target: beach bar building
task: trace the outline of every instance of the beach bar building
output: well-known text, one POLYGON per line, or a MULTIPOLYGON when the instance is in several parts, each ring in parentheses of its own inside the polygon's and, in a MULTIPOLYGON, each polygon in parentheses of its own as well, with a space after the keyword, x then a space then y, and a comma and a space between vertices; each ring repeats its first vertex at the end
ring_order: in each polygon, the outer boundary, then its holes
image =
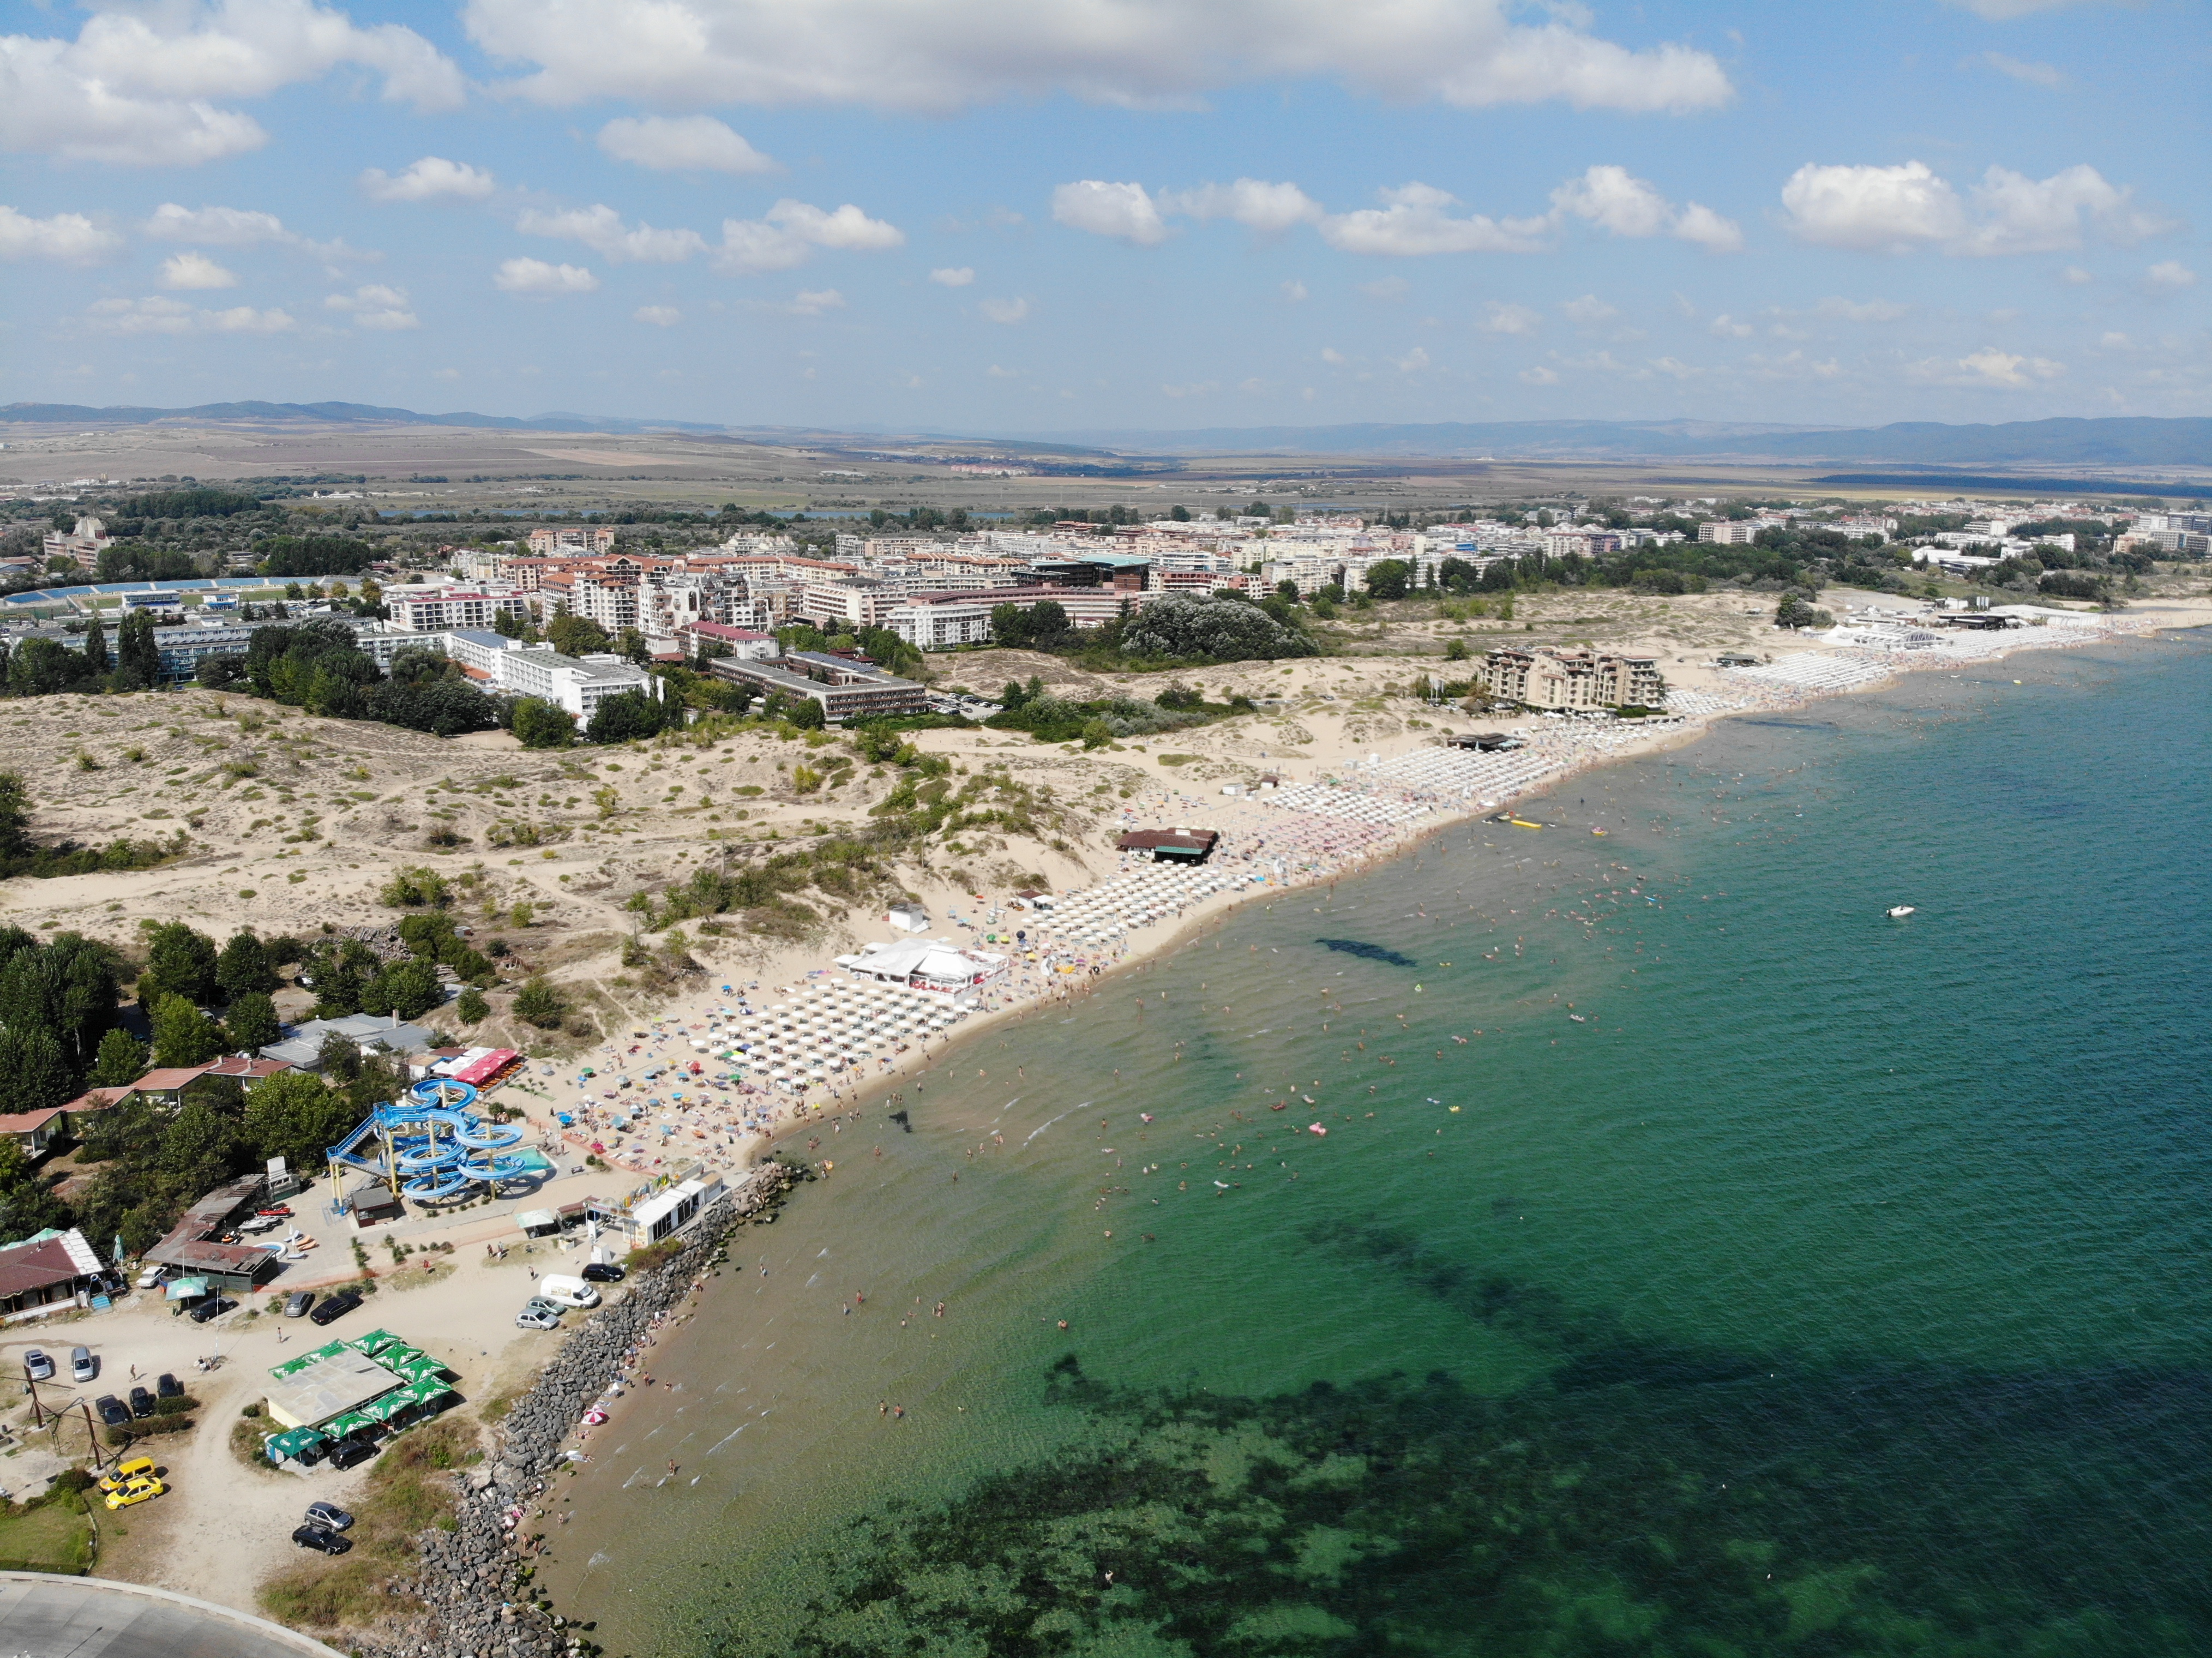
POLYGON ((337 1438, 368 1429, 400 1429, 460 1401, 450 1383, 454 1374, 440 1360, 380 1328, 350 1340, 335 1340, 270 1370, 264 1405, 270 1420, 283 1430, 268 1442, 271 1460, 280 1461, 320 1439, 337 1438))
POLYGON ((1119 851, 1148 853, 1155 862, 1194 865, 1205 863, 1218 844, 1220 836, 1217 831, 1177 828, 1167 829, 1134 830, 1123 834, 1116 842, 1119 851))

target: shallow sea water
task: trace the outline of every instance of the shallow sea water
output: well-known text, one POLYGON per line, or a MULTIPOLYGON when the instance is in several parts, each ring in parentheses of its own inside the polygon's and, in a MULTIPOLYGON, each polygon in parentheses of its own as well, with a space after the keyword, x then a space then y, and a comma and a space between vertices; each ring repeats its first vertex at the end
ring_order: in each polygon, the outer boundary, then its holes
POLYGON ((1077 1006, 979 1036, 903 1092, 910 1133, 879 1103, 817 1138, 832 1168, 771 1227, 741 1231, 701 1320, 654 1354, 655 1386, 594 1443, 547 1577, 611 1654, 2043 1654, 2212 1652, 2212 1206, 2204 991, 2212 961, 2212 640, 2188 635, 2013 661, 1721 727, 1678 753, 1589 773, 1520 809, 1544 830, 1472 824, 1371 875, 1239 914, 1077 1006))

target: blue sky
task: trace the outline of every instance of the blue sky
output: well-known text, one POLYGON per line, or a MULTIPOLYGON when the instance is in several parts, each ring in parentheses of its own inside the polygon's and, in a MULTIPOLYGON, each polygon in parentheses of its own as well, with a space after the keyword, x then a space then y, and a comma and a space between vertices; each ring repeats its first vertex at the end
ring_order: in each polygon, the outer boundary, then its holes
POLYGON ((2191 1, 1860 0, 1852 6, 1303 0, 467 0, 454 4, 172 0, 76 6, 9 3, 0 31, 1 399, 171 404, 242 398, 969 432, 1577 416, 1839 422, 2206 412, 2211 381, 2207 9, 2191 1))

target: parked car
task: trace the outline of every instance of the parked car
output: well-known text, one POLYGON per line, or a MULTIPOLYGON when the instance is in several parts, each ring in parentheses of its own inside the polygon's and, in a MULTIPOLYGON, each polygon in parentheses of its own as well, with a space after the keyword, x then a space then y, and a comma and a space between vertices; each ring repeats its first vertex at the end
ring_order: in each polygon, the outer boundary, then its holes
POLYGON ((363 1298, 359 1291, 347 1290, 325 1298, 308 1315, 312 1322, 319 1326, 326 1326, 360 1305, 363 1298))
POLYGON ((182 1384, 173 1374, 163 1373, 157 1379, 156 1392, 159 1398, 179 1398, 185 1396, 185 1389, 182 1384))
POLYGON ((295 1546, 314 1549, 330 1556, 341 1555, 349 1551, 352 1546, 350 1540, 324 1527, 313 1525, 301 1525, 290 1534, 295 1546))
POLYGON ((142 1455, 123 1461, 97 1482, 97 1487, 103 1494, 120 1489, 132 1479, 154 1475, 156 1467, 152 1458, 142 1455))
POLYGON ((236 1300, 217 1295, 210 1295, 199 1302, 191 1309, 190 1316, 193 1321, 204 1323, 237 1308, 240 1303, 236 1300))
POLYGON ((146 1501, 164 1492, 167 1488, 158 1478, 148 1474, 131 1479, 116 1490, 108 1492, 105 1498, 106 1507, 111 1511, 146 1501))
POLYGON ((155 1400, 154 1394, 143 1386, 135 1386, 130 1389, 129 1399, 132 1418, 141 1419, 153 1416, 155 1411, 155 1400))
POLYGON ((580 1270, 580 1275, 582 1279, 593 1283, 618 1283, 623 1281, 627 1271, 621 1264, 595 1262, 585 1265, 580 1270))
POLYGON ((315 1303, 317 1297, 315 1292, 309 1291, 295 1291, 288 1299, 283 1309, 285 1316, 295 1318, 306 1315, 315 1303))
POLYGON ((328 1459, 332 1467, 339 1469, 349 1468, 374 1456, 379 1449, 374 1441, 366 1438, 349 1436, 332 1442, 328 1459))
POLYGON ((165 1269, 158 1264, 151 1264, 143 1268, 136 1280, 137 1289, 145 1290, 154 1288, 162 1281, 162 1276, 165 1269))
POLYGON ((341 1532, 349 1528, 356 1523, 354 1515, 328 1502, 318 1501, 308 1505, 304 1515, 307 1523, 341 1532))
POLYGON ((80 1345, 73 1348, 71 1353, 71 1366, 73 1381, 85 1383, 96 1378, 99 1372, 99 1362, 88 1347, 80 1345))
POLYGON ((25 1373, 28 1380, 33 1382, 52 1380, 57 1371, 52 1358, 41 1350, 33 1348, 27 1351, 23 1359, 25 1373))
POLYGON ((543 1331, 559 1328, 560 1319, 557 1313, 549 1309, 530 1307, 526 1307, 516 1314, 515 1323, 518 1327, 543 1331))
POLYGON ((129 1408, 113 1395, 101 1395, 94 1403, 94 1407, 105 1424, 112 1426, 127 1424, 131 1419, 129 1408))
POLYGON ((598 1306, 600 1299, 599 1293, 581 1278, 560 1275, 549 1274, 539 1280, 538 1293, 544 1298, 566 1306, 584 1309, 598 1306))

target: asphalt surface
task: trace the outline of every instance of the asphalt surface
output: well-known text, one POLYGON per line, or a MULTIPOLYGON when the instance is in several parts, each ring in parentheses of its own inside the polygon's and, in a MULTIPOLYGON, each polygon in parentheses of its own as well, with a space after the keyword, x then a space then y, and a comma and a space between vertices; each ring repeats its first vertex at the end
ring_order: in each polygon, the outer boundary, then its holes
POLYGON ((330 1648, 262 1619, 179 1594, 95 1578, 0 1571, 0 1658, 337 1658, 330 1648))

